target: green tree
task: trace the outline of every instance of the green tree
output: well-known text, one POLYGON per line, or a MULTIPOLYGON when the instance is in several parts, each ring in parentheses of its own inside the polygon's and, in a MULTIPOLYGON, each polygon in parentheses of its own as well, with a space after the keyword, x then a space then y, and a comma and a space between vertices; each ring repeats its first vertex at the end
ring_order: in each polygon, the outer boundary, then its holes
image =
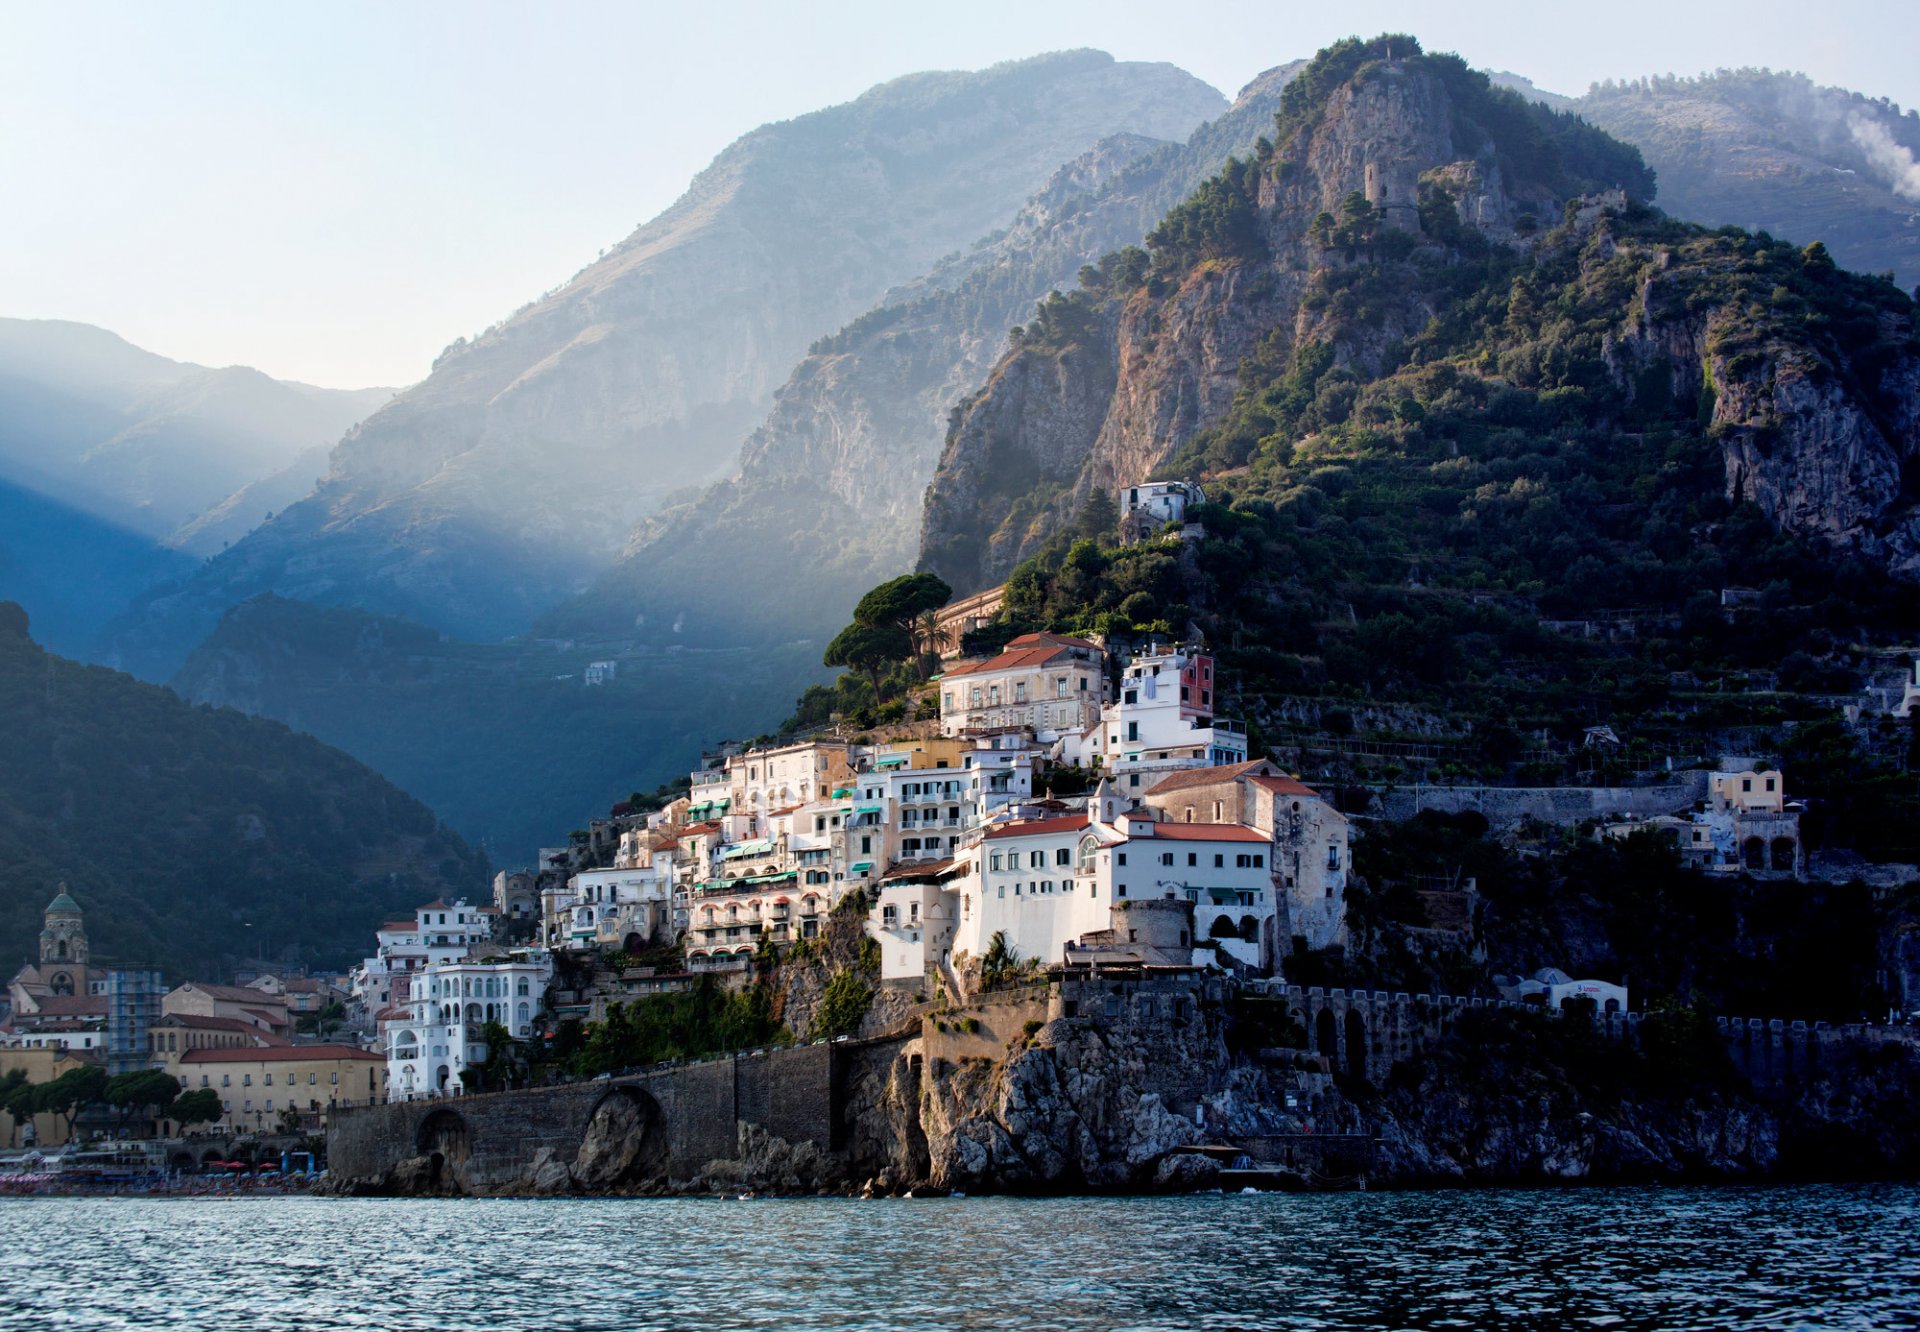
POLYGON ((23 1070, 15 1069, 0 1077, 0 1109, 4 1109, 10 1117, 9 1146, 15 1145, 20 1124, 32 1115, 35 1090, 23 1070))
POLYGON ((1007 977, 1018 967, 1020 960, 1018 950, 1010 944, 1004 931, 996 931, 991 937, 986 951, 982 957, 982 984, 989 988, 997 985, 1007 977))
POLYGON ((222 1115, 222 1107, 218 1093, 210 1088, 200 1088, 180 1094, 173 1102, 167 1115, 183 1128, 196 1124, 216 1122, 222 1115))
POLYGON ((35 1111, 59 1114, 66 1122, 67 1133, 71 1137, 78 1116, 87 1106, 104 1098, 110 1078, 102 1067, 90 1065, 69 1070, 51 1082, 40 1085, 35 1100, 35 1111))
POLYGON ((160 1070, 144 1068, 114 1076, 107 1084, 101 1099, 121 1112, 123 1124, 128 1123, 140 1110, 147 1110, 153 1118, 168 1118, 173 1104, 180 1092, 180 1085, 175 1078, 160 1070))
POLYGON ((827 1039, 856 1032, 870 1007, 874 992, 855 970, 838 971, 828 982, 821 1006, 814 1019, 810 1035, 811 1039, 827 1039))
POLYGON ((844 667, 858 671, 867 677, 877 700, 882 696, 882 675, 887 667, 905 659, 913 653, 912 637, 894 624, 875 625, 856 622, 840 632, 828 645, 823 655, 823 664, 832 667, 844 667))

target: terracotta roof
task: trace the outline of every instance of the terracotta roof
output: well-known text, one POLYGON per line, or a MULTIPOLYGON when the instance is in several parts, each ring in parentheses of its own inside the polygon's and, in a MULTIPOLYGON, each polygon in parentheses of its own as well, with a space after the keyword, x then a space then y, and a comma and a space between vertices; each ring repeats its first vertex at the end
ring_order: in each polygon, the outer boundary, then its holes
POLYGON ((108 1008, 106 996, 77 995, 73 996, 49 996, 38 1000, 35 1014, 22 1014, 23 1017, 74 1017, 105 1016, 108 1008))
POLYGON ((286 1021, 284 1015, 278 1015, 259 1009, 250 1008, 246 1011, 258 1018, 263 1022, 271 1025, 286 1021))
POLYGON ((780 809, 768 811, 767 817, 778 817, 794 813, 804 807, 801 805, 793 805, 780 809))
POLYGON ((198 982, 188 982, 182 988, 189 987, 218 1001, 254 1005, 275 1001, 280 998, 254 988, 229 986, 198 982))
POLYGON ((897 864, 879 879, 879 885, 937 879, 949 876, 954 872, 958 863, 955 859, 949 858, 942 861, 910 864, 897 864))
POLYGON ((1294 778, 1286 776, 1259 776, 1251 779, 1252 783, 1277 794, 1288 795, 1303 795, 1319 798, 1319 792, 1294 778))
POLYGON ((1016 650, 1010 649, 994 657, 970 664, 957 665, 944 673, 949 677, 966 676, 979 673, 991 673, 1043 666, 1061 654, 1064 649, 1057 647, 1036 647, 1016 650))
POLYGON ((1088 824, 1088 818, 1083 814, 1050 819, 1036 820, 989 829, 984 836, 989 840, 1059 834, 1085 828, 1088 824))
POLYGON ((410 931, 417 928, 417 921, 414 917, 401 920, 393 920, 384 922, 377 928, 381 931, 410 931))
POLYGON ((705 821, 688 825, 684 831, 683 835, 700 834, 719 830, 721 824, 717 821, 705 821))
POLYGON ((1242 763, 1186 770, 1173 773, 1147 790, 1146 796, 1169 793, 1184 789, 1239 780, 1269 763, 1264 759, 1254 759, 1242 763))
POLYGON ((1170 823, 1156 823, 1151 837, 1152 841, 1177 841, 1242 842, 1266 843, 1272 840, 1259 830, 1236 824, 1170 823))
POLYGON ((418 911, 433 911, 450 909, 448 905, 443 898, 437 898, 415 909, 418 911))
POLYGON ((215 1017, 187 1014, 170 1014, 162 1017, 155 1025, 161 1027, 233 1032, 247 1035, 264 1043, 270 1043, 284 1039, 264 1030, 256 1024, 232 1018, 215 1017))
POLYGON ((183 1052, 180 1063, 257 1063, 264 1064, 332 1060, 356 1060, 385 1063, 385 1055, 340 1044, 322 1045, 288 1045, 257 1049, 199 1049, 183 1052))
POLYGON ((1042 631, 1017 636, 1006 645, 1008 649, 1038 646, 1075 647, 1099 651, 1099 645, 1085 638, 1042 631))

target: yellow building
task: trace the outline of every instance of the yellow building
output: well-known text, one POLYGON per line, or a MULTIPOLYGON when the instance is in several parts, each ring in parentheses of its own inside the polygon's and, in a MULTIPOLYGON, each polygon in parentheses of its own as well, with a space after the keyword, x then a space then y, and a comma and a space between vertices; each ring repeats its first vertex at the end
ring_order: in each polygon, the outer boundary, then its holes
POLYGON ((333 1044, 242 1049, 200 1048, 181 1053, 173 1069, 185 1092, 209 1088, 219 1093, 223 1117, 210 1128, 237 1131, 258 1131, 279 1128, 289 1108, 297 1114, 304 1129, 322 1129, 331 1108, 385 1102, 387 1079, 385 1056, 350 1046, 333 1044))
MULTIPOLYGON (((0 1078, 16 1070, 25 1071, 29 1083, 38 1084, 52 1082, 70 1070, 100 1064, 100 1060, 60 1049, 46 1048, 0 1048, 0 1078)), ((63 1115, 47 1112, 32 1117, 31 1131, 26 1123, 16 1123, 1 1110, 0 1121, 4 1121, 11 1135, 6 1144, 17 1147, 32 1144, 43 1149, 61 1146, 68 1141, 67 1121, 63 1115)))

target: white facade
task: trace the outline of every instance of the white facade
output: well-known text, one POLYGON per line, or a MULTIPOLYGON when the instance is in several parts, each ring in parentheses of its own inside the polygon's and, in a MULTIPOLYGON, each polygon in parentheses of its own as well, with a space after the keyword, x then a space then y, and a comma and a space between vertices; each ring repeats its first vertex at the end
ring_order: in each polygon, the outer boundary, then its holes
POLYGON ((400 999, 406 985, 395 985, 395 978, 414 974, 429 966, 465 958, 473 945, 491 938, 494 915, 461 898, 451 905, 439 899, 416 909, 412 923, 401 920, 385 922, 376 932, 376 954, 365 959, 352 973, 352 996, 368 1015, 376 1014, 400 999))
POLYGON ((570 949, 624 947, 630 936, 638 936, 642 942, 670 942, 675 928, 674 907, 674 877, 670 863, 639 868, 590 870, 574 875, 569 884, 570 895, 569 918, 561 946, 570 949))
POLYGON ((1211 655, 1189 647, 1137 655, 1123 670, 1117 698, 1102 709, 1098 723, 1061 738, 1061 759, 1085 768, 1104 770, 1124 792, 1136 795, 1173 771, 1243 762, 1247 756, 1245 725, 1216 717, 1215 664, 1211 655))
POLYGON ((1122 523, 1130 519, 1157 527, 1169 522, 1184 522, 1190 506, 1204 502, 1204 495, 1199 486, 1185 482, 1150 482, 1122 488, 1117 496, 1122 523))
POLYGON ((466 1071, 486 1061, 485 1023, 498 1021, 516 1041, 532 1037, 553 972, 551 956, 543 950, 530 950, 507 962, 454 962, 432 965, 412 978, 404 1016, 389 1022, 385 1033, 389 1098, 403 1100, 435 1095, 456 1094, 465 1089, 466 1071))
POLYGON ((930 968, 937 968, 950 961, 957 924, 958 893, 947 883, 925 882, 890 882, 880 886, 878 899, 869 914, 868 933, 880 943, 882 980, 914 980, 924 978, 930 968))
POLYGON ((1544 968, 1532 977, 1519 982, 1516 988, 1517 997, 1524 1001, 1531 1000, 1557 1010, 1569 999, 1588 999, 1593 1001, 1598 1011, 1603 1014, 1628 1011, 1628 990, 1622 986, 1598 980, 1576 980, 1556 968, 1544 968))

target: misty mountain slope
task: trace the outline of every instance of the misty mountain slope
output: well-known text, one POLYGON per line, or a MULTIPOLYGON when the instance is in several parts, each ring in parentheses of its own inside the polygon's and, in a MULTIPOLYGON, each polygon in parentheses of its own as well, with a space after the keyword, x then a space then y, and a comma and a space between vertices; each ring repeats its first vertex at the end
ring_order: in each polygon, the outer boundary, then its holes
POLYGON ((649 789, 697 763, 700 752, 725 735, 760 735, 778 724, 796 690, 825 676, 815 643, 704 651, 665 645, 619 649, 546 643, 474 644, 448 640, 415 624, 350 608, 324 608, 267 595, 232 608, 170 683, 184 698, 274 718, 346 751, 407 788, 455 829, 504 863, 529 863, 538 844, 549 843, 636 789, 649 789), (584 685, 585 664, 612 655, 617 675, 605 685, 584 685))
POLYGON ((31 956, 43 906, 62 880, 87 909, 95 962, 154 963, 176 975, 210 979, 247 955, 337 967, 363 954, 368 930, 388 913, 442 895, 482 890, 487 862, 438 823, 425 806, 350 757, 278 724, 188 703, 169 690, 51 654, 31 640, 27 615, 14 603, 0 602, 0 890, 0 951, 13 958, 31 956))
POLYGON ((1801 74, 1736 69, 1694 79, 1659 78, 1597 86, 1570 107, 1591 122, 1639 148, 1658 177, 1661 207, 1671 215, 1710 226, 1732 224, 1803 244, 1822 240, 1843 267, 1869 273, 1893 271, 1904 287, 1920 281, 1920 115, 1843 89, 1818 86, 1801 74))
POLYGON ((247 367, 205 368, 146 352, 105 329, 65 321, 0 319, 0 596, 26 605, 47 643, 69 654, 92 656, 101 630, 142 592, 192 573, 195 561, 312 489, 325 464, 313 456, 391 395, 389 390, 336 391, 277 381, 247 367))
POLYGON ((917 74, 879 86, 852 102, 752 131, 718 156, 679 201, 566 283, 475 340, 447 348, 429 376, 339 443, 326 486, 217 560, 185 591, 147 606, 122 640, 128 664, 152 671, 179 660, 228 606, 262 591, 408 616, 467 638, 496 638, 516 631, 615 558, 634 525, 674 490, 719 476, 809 343, 1007 218, 1063 163, 1115 132, 1180 138, 1222 106, 1219 93, 1168 64, 1118 63, 1099 51, 1048 55, 976 72, 917 74))
POLYGON ((391 389, 331 390, 275 380, 249 367, 209 368, 178 362, 144 351, 103 329, 63 321, 0 319, 0 479, 14 481, 93 514, 162 540, 238 490, 286 468, 301 452, 332 443, 391 396, 391 389))
POLYGON ((190 574, 195 562, 188 556, 157 544, 151 538, 17 484, 0 479, 0 599, 21 603, 35 616, 35 631, 44 644, 67 655, 84 656, 90 651, 100 631, 132 598, 158 583, 190 574))
POLYGON ((642 529, 628 554, 586 594, 542 620, 544 632, 616 634, 645 624, 677 623, 696 641, 756 641, 827 630, 861 590, 912 562, 922 503, 953 405, 979 382, 1004 347, 1006 334, 1051 288, 1070 284, 1079 267, 1118 246, 1138 241, 1152 223, 1233 153, 1246 153, 1268 129, 1291 65, 1253 80, 1227 111, 1178 145, 1116 135, 1061 168, 1005 228, 909 284, 832 336, 819 339, 779 391, 767 420, 748 438, 736 475, 642 529))

